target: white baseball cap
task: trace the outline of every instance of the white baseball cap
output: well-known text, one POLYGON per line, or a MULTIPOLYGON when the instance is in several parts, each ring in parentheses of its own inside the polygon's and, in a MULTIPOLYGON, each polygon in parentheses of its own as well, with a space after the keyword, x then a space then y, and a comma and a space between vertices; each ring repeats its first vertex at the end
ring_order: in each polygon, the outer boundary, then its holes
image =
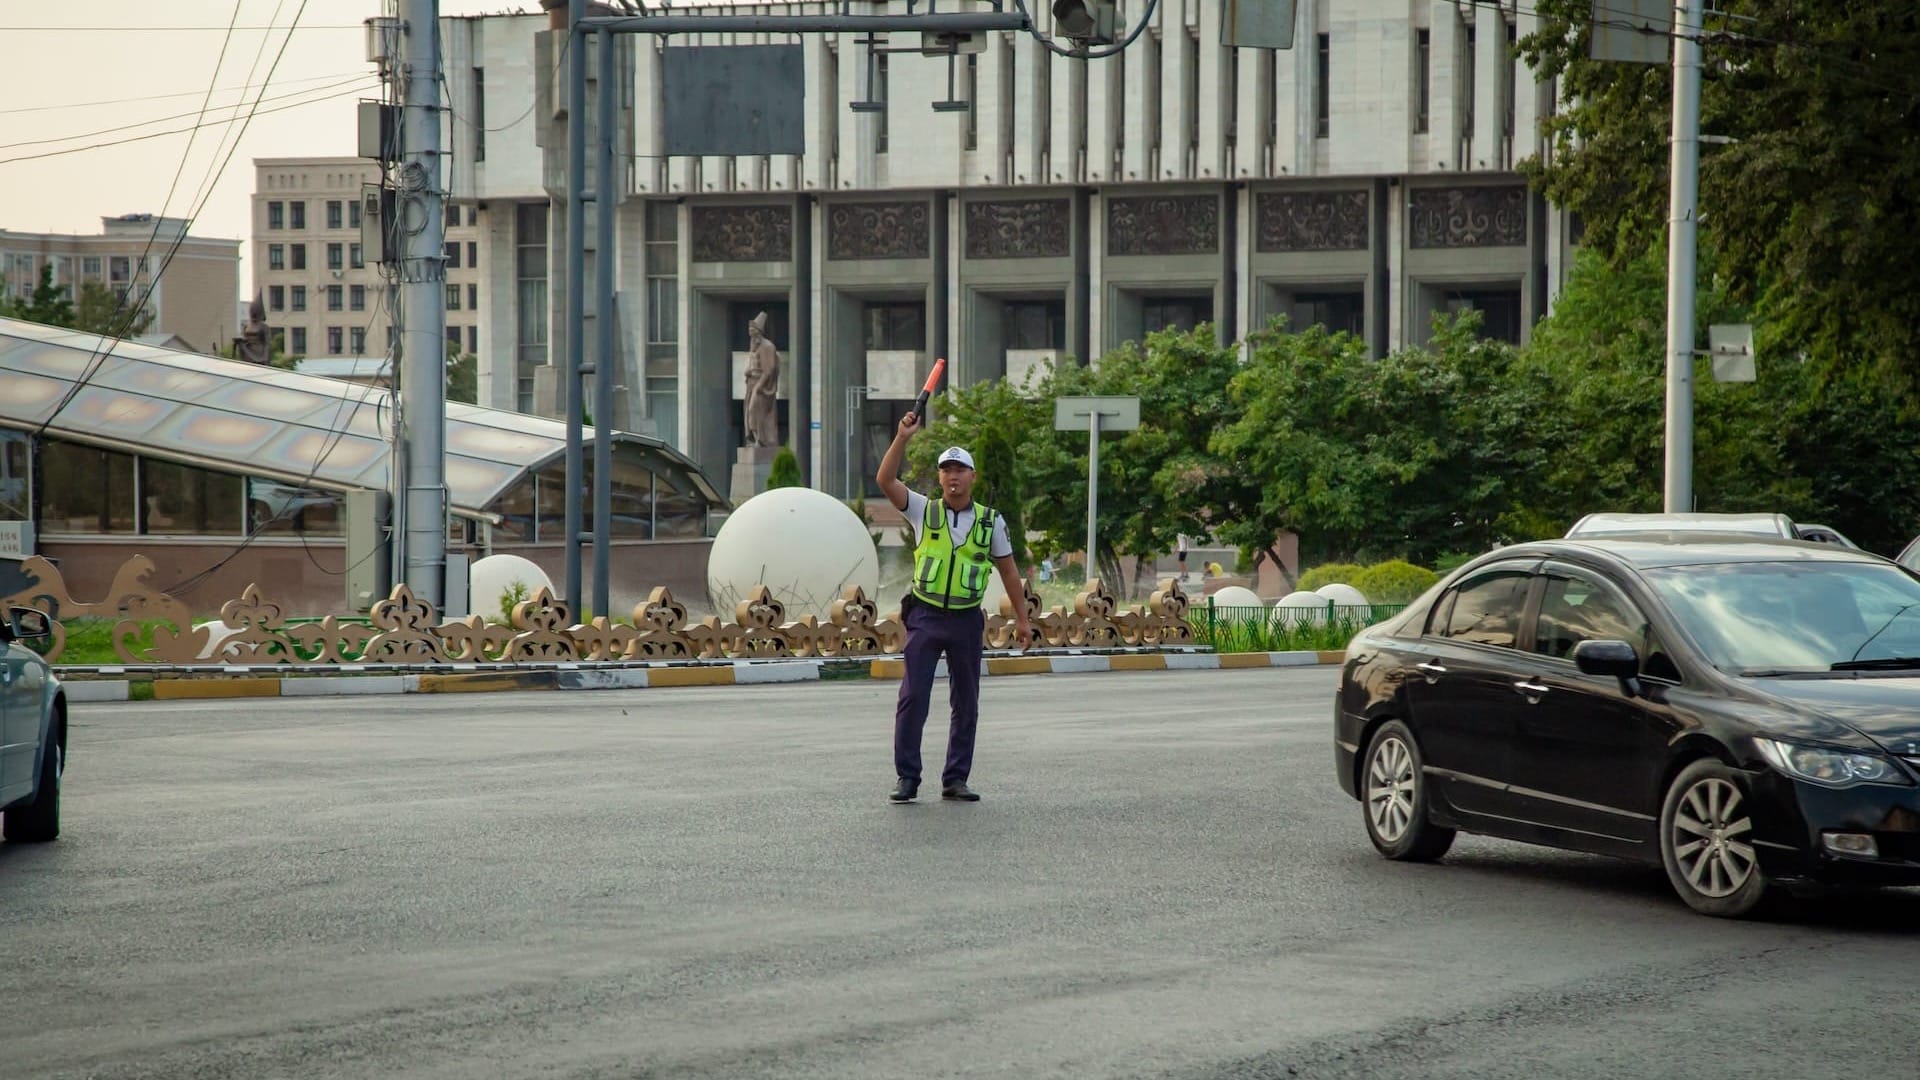
POLYGON ((975 468, 974 460, 968 451, 958 446, 953 446, 942 452, 938 460, 938 466, 942 467, 950 463, 957 463, 969 469, 975 468))

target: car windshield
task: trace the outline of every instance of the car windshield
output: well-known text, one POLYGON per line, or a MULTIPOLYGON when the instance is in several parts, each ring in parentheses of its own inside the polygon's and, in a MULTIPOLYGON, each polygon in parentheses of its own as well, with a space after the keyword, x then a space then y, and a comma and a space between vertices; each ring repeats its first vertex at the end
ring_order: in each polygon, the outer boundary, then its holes
POLYGON ((1896 566, 1876 563, 1798 561, 1741 563, 1661 568, 1643 574, 1715 666, 1734 674, 1760 675, 1874 668, 1920 668, 1920 580, 1896 566))

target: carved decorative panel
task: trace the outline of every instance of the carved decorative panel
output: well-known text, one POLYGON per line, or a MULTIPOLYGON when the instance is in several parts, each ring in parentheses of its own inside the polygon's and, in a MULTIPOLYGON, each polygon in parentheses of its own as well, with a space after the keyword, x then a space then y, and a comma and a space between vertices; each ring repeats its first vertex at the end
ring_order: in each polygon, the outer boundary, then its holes
POLYGON ((1412 248, 1453 248, 1525 246, 1527 242, 1527 196, 1525 187, 1473 187, 1438 189, 1415 189, 1410 194, 1410 235, 1412 248))
POLYGON ((793 258, 792 231, 793 210, 789 207, 777 205, 753 205, 749 206, 696 206, 691 209, 692 259, 696 262, 786 262, 793 258))
POLYGON ((1219 203, 1215 195, 1118 197, 1108 199, 1108 254, 1119 256, 1161 256, 1217 253, 1219 249, 1219 203))
POLYGON ((968 258, 998 259, 1005 258, 1065 257, 1070 254, 1071 202, 1064 199, 1031 200, 966 203, 965 215, 965 253, 968 258))
POLYGON ((1262 252, 1334 251, 1365 250, 1370 244, 1370 197, 1366 190, 1331 192, 1279 192, 1258 194, 1256 201, 1256 250, 1262 252))
POLYGON ((923 259, 930 255, 930 215, 927 202, 835 204, 828 211, 828 258, 835 260, 879 259, 923 259))

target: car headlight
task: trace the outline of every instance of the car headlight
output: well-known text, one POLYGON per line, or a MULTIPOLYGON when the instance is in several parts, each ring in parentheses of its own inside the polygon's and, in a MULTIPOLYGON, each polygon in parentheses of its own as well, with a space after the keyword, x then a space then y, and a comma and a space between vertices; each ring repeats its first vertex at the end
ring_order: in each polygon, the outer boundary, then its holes
POLYGON ((1778 770, 1796 778, 1831 787, 1845 787, 1863 783, 1909 786, 1913 783, 1900 768, 1887 758, 1868 753, 1821 748, 1765 738, 1756 738, 1755 742, 1764 757, 1778 770))

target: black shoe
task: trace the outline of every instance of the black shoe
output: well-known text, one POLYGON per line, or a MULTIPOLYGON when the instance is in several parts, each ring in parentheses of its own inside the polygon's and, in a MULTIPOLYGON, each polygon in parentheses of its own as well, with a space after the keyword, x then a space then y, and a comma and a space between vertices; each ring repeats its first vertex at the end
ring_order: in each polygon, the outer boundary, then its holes
POLYGON ((895 803, 904 803, 913 801, 917 796, 919 781, 902 777, 889 799, 895 803))
POLYGON ((980 795, 968 788, 965 782, 945 787, 942 796, 944 800, 975 802, 980 801, 980 795))

